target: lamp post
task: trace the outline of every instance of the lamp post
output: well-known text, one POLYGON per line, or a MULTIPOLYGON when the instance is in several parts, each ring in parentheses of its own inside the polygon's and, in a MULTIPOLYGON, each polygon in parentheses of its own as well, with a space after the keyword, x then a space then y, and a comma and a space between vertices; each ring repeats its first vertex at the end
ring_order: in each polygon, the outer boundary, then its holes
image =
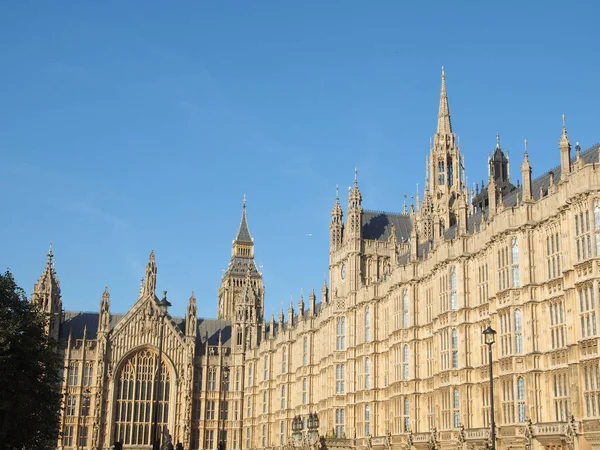
POLYGON ((163 298, 158 303, 160 314, 160 323, 159 348, 157 366, 155 374, 154 391, 154 413, 152 431, 152 446, 153 450, 159 450, 160 444, 160 438, 158 432, 158 419, 159 399, 158 390, 160 383, 160 373, 162 358, 162 352, 164 329, 164 320, 167 315, 168 308, 172 304, 166 299, 167 291, 163 291, 163 298))
POLYGON ((490 435, 491 445, 491 450, 495 450, 496 446, 495 426, 494 411, 494 401, 493 378, 492 346, 495 343, 496 331, 489 326, 483 331, 483 333, 485 342, 488 346, 489 373, 490 375, 490 401, 491 415, 490 413, 491 421, 491 431, 490 435))
POLYGON ((223 397, 221 401, 220 408, 219 413, 220 411, 221 428, 219 432, 220 436, 218 447, 218 450, 225 450, 226 446, 225 431, 225 419, 226 391, 226 387, 228 391, 228 386, 229 368, 226 364, 222 368, 222 384, 221 389, 223 393, 223 397))
POLYGON ((301 416, 298 415, 293 418, 292 427, 293 445, 297 448, 309 448, 313 446, 317 443, 318 439, 319 418, 317 412, 308 414, 307 427, 306 433, 304 430, 304 422, 301 416))

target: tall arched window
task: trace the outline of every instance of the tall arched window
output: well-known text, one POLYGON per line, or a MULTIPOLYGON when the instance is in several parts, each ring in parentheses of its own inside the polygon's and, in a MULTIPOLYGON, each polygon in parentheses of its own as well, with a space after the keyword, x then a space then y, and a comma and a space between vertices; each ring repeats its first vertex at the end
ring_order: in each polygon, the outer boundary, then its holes
POLYGON ((515 334, 515 352, 520 355, 523 351, 522 332, 522 314, 520 309, 516 309, 514 314, 515 334))
POLYGON ((308 385, 307 378, 304 378, 302 384, 302 402, 303 404, 307 404, 308 400, 308 385))
POLYGON ((306 335, 303 339, 303 364, 304 366, 308 365, 308 338, 306 335))
POLYGON ((459 391, 458 389, 454 389, 453 394, 453 424, 454 428, 458 428, 460 425, 460 402, 459 391))
POLYGON ((522 377, 518 377, 517 382, 517 390, 518 412, 518 419, 520 423, 524 423, 526 420, 525 396, 525 391, 524 380, 522 377))
POLYGON ((170 375, 163 360, 160 365, 159 382, 154 384, 157 371, 158 355, 153 351, 146 349, 134 354, 125 362, 116 378, 118 380, 116 384, 115 427, 116 439, 120 440, 124 445, 150 445, 155 403, 155 399, 158 398, 158 430, 168 423, 170 383, 170 375))
POLYGON ((456 269, 453 265, 450 270, 450 298, 451 308, 452 310, 456 310, 458 309, 457 300, 457 284, 456 269))
POLYGON ((370 383, 371 365, 370 358, 367 357, 365 360, 365 389, 370 389, 370 383))
POLYGON ((371 339, 371 324, 370 313, 370 309, 368 306, 365 310, 365 342, 369 342, 371 339))
POLYGON ((287 352, 285 346, 282 351, 282 364, 281 373, 286 373, 287 365, 287 352))
POLYGON ((452 329, 451 336, 452 358, 452 368, 458 368, 458 332, 456 329, 452 329))
POLYGON ((519 261, 518 239, 513 237, 511 244, 512 244, 512 283, 513 287, 519 287, 520 285, 519 261))
POLYGON ((365 425, 365 436, 369 436, 370 434, 370 415, 371 417, 370 405, 365 405, 364 413, 365 425))
POLYGON ((438 163, 438 169, 437 167, 438 175, 438 185, 443 186, 445 183, 445 169, 443 160, 439 160, 438 163))
POLYGON ((281 389, 281 408, 282 410, 286 409, 287 401, 286 391, 286 387, 284 384, 281 389))

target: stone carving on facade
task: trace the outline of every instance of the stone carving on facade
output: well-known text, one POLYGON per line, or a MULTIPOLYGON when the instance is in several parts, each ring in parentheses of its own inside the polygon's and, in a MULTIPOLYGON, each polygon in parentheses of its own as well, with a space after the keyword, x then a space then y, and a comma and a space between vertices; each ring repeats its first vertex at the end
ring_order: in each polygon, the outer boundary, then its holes
MULTIPOLYGON (((389 430, 386 432, 385 439, 385 448, 388 450, 390 450, 392 447, 392 436, 390 431, 389 430)), ((412 433, 413 432, 409 431, 409 436, 411 444, 412 446, 412 433)))
POLYGON ((428 449, 431 450, 436 450, 438 449, 438 445, 437 430, 434 426, 431 430, 429 439, 428 444, 428 449))
POLYGON ((457 433, 456 432, 456 437, 458 442, 461 447, 463 446, 466 440, 466 435, 464 425, 461 424, 457 433))
POLYGON ((524 433, 525 441, 525 448, 526 450, 530 450, 532 448, 533 438, 533 425, 531 419, 527 419, 527 420, 524 433))
POLYGON ((576 430, 577 432, 574 416, 572 415, 569 420, 568 424, 565 428, 565 442, 570 450, 574 449, 576 434, 576 430))
MULTIPOLYGON (((405 442, 406 442, 406 448, 407 450, 411 450, 411 449, 413 445, 413 435, 412 430, 409 429, 405 442)), ((388 448, 391 448, 391 433, 388 438, 390 442, 390 447, 388 448)))

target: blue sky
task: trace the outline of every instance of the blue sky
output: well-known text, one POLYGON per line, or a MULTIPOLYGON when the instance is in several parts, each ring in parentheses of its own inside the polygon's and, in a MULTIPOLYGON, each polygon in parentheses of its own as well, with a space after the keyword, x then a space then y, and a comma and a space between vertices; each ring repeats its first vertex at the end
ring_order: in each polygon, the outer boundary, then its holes
POLYGON ((65 309, 97 310, 105 284, 109 287, 113 312, 125 312, 135 301, 150 249, 156 250, 159 292, 168 289, 172 315, 182 316, 192 289, 199 301, 199 316, 216 317, 216 294, 239 222, 243 194, 248 197, 248 219, 266 284, 266 314, 297 301, 301 290, 320 289, 328 266, 329 217, 338 183, 344 207, 356 165, 365 208, 401 212, 404 196, 423 188, 425 157, 436 125, 441 65, 445 66, 453 127, 465 154, 468 180, 475 183, 487 177, 486 160, 499 132, 503 149, 510 150, 513 182, 518 178, 526 137, 535 178, 559 162, 558 143, 563 112, 572 144, 579 141, 584 149, 600 140, 598 2, 307 2, 174 2, 122 1, 57 3, 19 1, 0 4, 0 188, 3 193, 0 248, 0 270, 10 269, 29 294, 43 268, 49 241, 53 241, 65 309))

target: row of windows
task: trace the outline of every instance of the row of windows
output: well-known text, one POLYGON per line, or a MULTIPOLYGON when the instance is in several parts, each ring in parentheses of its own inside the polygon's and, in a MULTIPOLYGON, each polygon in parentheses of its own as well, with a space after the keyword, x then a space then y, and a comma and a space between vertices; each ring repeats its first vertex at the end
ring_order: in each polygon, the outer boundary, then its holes
MULTIPOLYGON (((67 379, 68 386, 79 386, 79 363, 75 362, 70 364, 68 368, 67 379)), ((88 362, 84 364, 83 373, 83 377, 82 379, 84 387, 92 386, 93 368, 93 362, 88 362)))

